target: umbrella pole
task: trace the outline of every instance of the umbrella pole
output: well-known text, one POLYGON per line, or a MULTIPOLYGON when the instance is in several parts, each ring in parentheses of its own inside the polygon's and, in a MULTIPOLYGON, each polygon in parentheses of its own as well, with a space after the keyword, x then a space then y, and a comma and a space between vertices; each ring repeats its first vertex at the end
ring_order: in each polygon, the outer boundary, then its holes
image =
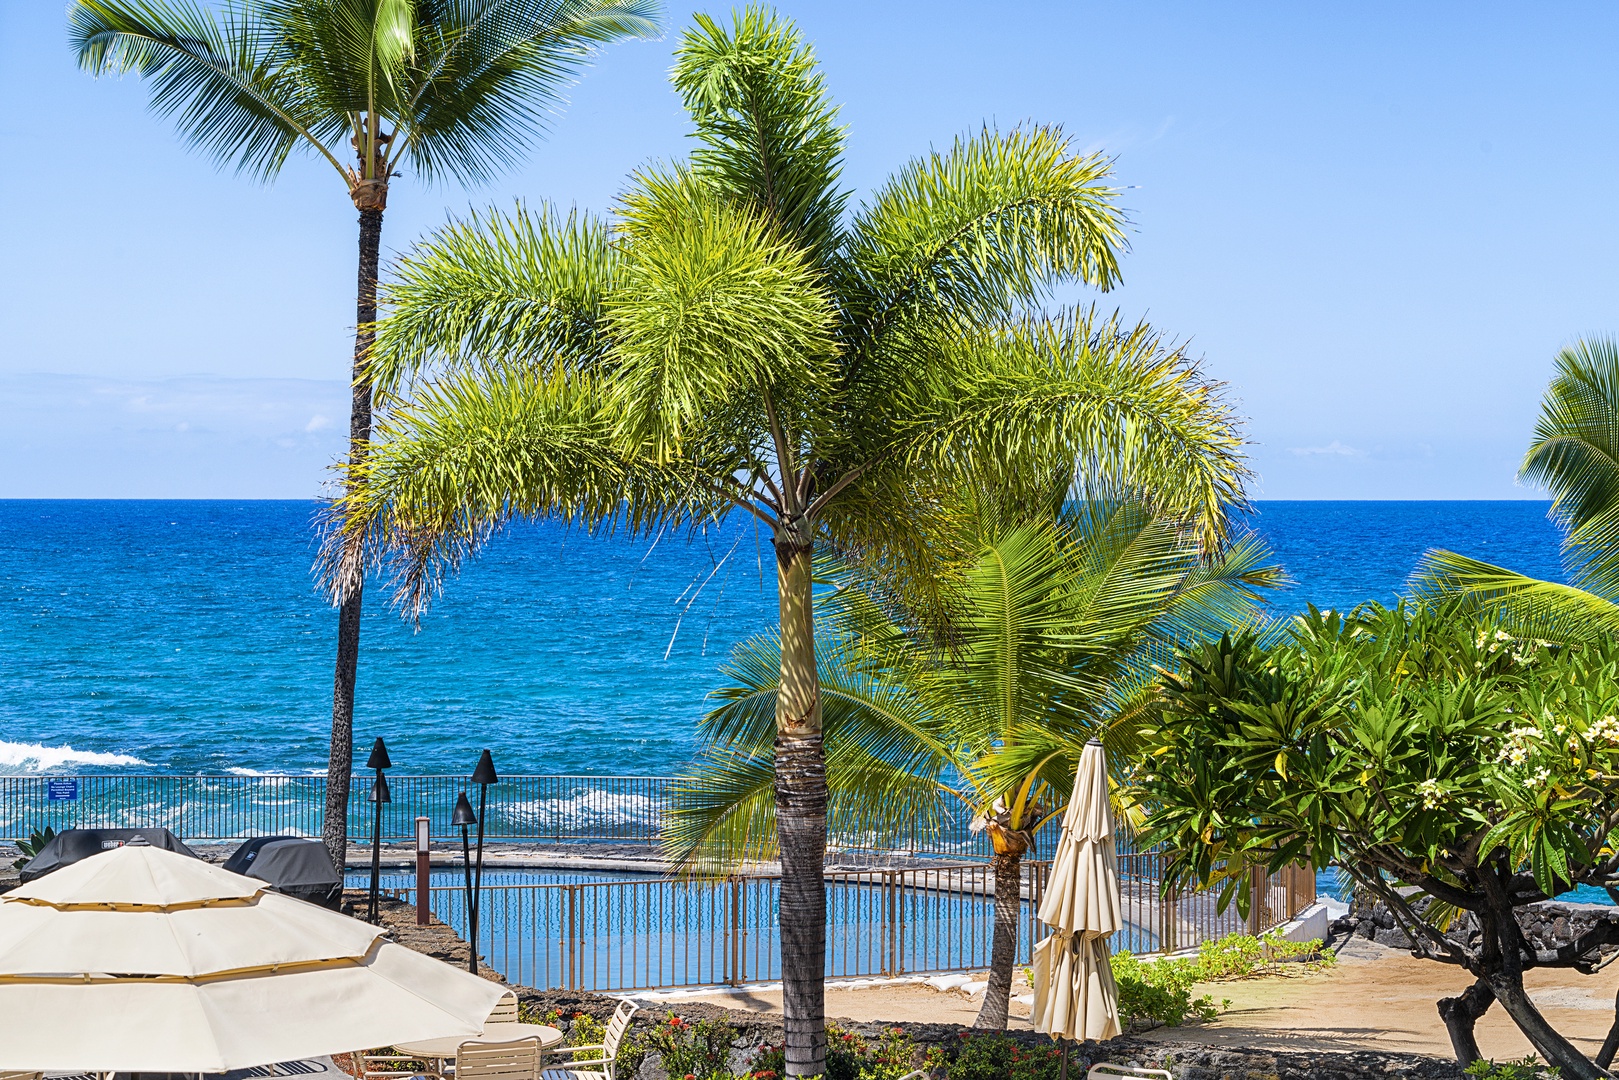
POLYGON ((1069 1040, 1063 1038, 1062 1043, 1062 1053, 1060 1071, 1060 1080, 1068 1080, 1069 1058, 1069 1053, 1070 1047, 1069 1040))

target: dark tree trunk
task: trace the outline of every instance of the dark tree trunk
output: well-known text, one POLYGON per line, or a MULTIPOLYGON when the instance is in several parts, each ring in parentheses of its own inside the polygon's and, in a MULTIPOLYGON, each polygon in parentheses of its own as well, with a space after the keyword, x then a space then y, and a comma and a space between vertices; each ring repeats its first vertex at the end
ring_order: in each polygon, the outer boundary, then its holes
MULTIPOLYGON (((360 639, 363 581, 363 538, 353 536, 345 543, 340 570, 341 596, 332 704, 332 725, 322 838, 335 866, 342 872, 347 856, 347 819, 353 747, 353 714, 360 639)), ((373 185, 360 209, 356 328, 353 359, 349 464, 351 469, 362 461, 370 439, 372 423, 372 388, 366 365, 374 336, 373 325, 376 319, 381 227, 386 188, 373 185)), ((352 471, 346 482, 351 490, 354 482, 352 471)))
POLYGON ((1619 1049, 1619 994, 1616 994, 1615 1005, 1615 1019, 1596 1058, 1596 1063, 1604 1069, 1610 1069, 1616 1053, 1619 1049))
POLYGON ((1021 910, 1021 866, 1023 850, 997 853, 992 858, 995 887, 995 918, 993 931, 991 965, 985 999, 973 1027, 1003 1031, 1008 1025, 1010 992, 1019 938, 1021 910))
POLYGON ((826 1045, 824 1009, 825 932, 826 899, 824 881, 827 810, 827 790, 818 681, 814 646, 811 571, 812 548, 805 538, 790 535, 776 537, 781 631, 781 677, 777 700, 777 736, 775 746, 775 802, 781 865, 780 925, 786 1062, 788 1076, 818 1076, 824 1074, 826 1045))
POLYGON ((1487 979, 1480 978, 1457 997, 1441 999, 1438 1003, 1438 1011, 1446 1027, 1458 1062, 1465 1066, 1482 1058, 1475 1036, 1476 1023, 1487 1011, 1495 999, 1487 979))
POLYGON ((1495 998, 1548 1065, 1556 1066, 1564 1080, 1606 1080, 1610 1074, 1582 1053, 1552 1027, 1533 1004, 1523 986, 1524 956, 1528 948, 1506 890, 1512 876, 1510 871, 1487 866, 1481 868, 1479 875, 1488 903, 1477 912, 1482 934, 1481 967, 1495 998))

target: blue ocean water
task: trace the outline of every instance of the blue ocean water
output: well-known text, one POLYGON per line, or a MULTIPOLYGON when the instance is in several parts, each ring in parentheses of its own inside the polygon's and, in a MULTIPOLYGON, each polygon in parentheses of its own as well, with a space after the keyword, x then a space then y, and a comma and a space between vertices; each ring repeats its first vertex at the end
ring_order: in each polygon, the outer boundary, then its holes
MULTIPOLYGON (((180 772, 325 771, 335 619, 311 579, 314 503, 242 501, 0 501, 0 772, 58 769, 180 772)), ((380 582, 368 592, 356 710, 356 743, 385 736, 397 769, 466 773, 487 745, 504 771, 669 774, 691 757, 695 726, 731 646, 775 620, 774 565, 769 545, 741 520, 693 538, 597 537, 549 523, 514 527, 455 579, 415 630, 388 607, 380 582)), ((1539 576, 1560 577, 1557 531, 1545 520, 1545 502, 1259 502, 1253 519, 1297 584, 1277 597, 1278 609, 1347 608, 1364 599, 1393 600, 1423 550, 1442 546, 1539 576)))

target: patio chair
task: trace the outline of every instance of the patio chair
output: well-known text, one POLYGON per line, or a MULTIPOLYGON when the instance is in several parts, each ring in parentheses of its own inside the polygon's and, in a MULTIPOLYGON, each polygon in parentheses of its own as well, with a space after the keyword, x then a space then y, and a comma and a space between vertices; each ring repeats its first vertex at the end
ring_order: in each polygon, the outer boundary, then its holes
POLYGON ((569 1055, 572 1059, 558 1062, 544 1068, 540 1074, 541 1080, 617 1080, 615 1070, 616 1053, 634 1015, 639 1007, 627 1000, 621 1000, 607 1025, 602 1043, 554 1049, 551 1053, 558 1055, 569 1055), (581 1060, 578 1055, 583 1052, 596 1052, 601 1056, 581 1060))
POLYGON ((509 992, 501 997, 488 1016, 485 1024, 492 1024, 515 1023, 519 1022, 519 1011, 517 995, 509 992))
POLYGON ((538 1037, 531 1037, 510 1042, 468 1042, 461 1044, 457 1051, 455 1065, 447 1074, 457 1080, 538 1080, 542 1056, 538 1037))

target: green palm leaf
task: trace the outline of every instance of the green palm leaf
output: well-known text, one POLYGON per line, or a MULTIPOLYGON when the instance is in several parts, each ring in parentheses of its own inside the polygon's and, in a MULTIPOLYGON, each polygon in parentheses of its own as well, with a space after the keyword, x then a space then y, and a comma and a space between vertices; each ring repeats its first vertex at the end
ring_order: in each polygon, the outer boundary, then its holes
POLYGON ((1414 594, 1423 599, 1441 602, 1463 599, 1518 636, 1563 643, 1611 640, 1619 636, 1619 604, 1576 586, 1540 580, 1447 551, 1427 551, 1413 574, 1411 585, 1414 594))

